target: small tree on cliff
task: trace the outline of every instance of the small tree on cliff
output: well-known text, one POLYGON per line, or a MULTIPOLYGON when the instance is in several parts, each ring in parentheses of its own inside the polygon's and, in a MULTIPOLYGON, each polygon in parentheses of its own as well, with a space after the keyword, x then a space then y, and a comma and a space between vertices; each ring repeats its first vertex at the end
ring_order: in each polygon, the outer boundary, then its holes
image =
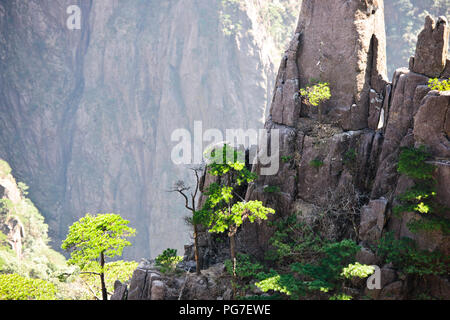
POLYGON ((191 211, 191 216, 187 217, 188 223, 192 225, 194 230, 193 229, 194 249, 194 255, 196 263, 196 274, 200 276, 201 264, 199 255, 198 240, 198 231, 199 225, 203 224, 202 217, 196 209, 196 200, 197 194, 199 190, 200 180, 199 174, 204 169, 201 167, 194 167, 190 168, 193 172, 196 178, 196 183, 194 191, 188 194, 188 192, 192 187, 186 186, 185 182, 180 180, 175 183, 173 188, 169 191, 178 193, 184 198, 185 202, 185 208, 191 211))
POLYGON ((299 93, 303 99, 304 103, 318 108, 319 116, 319 122, 322 122, 323 108, 323 103, 331 98, 331 92, 328 83, 324 83, 314 80, 312 80, 310 85, 305 88, 300 89, 299 93))
POLYGON ((239 161, 240 153, 227 145, 225 145, 221 148, 215 149, 208 155, 209 163, 207 166, 209 174, 219 177, 219 182, 211 183, 205 191, 207 198, 203 207, 198 214, 202 219, 203 223, 207 225, 209 232, 216 233, 222 233, 228 230, 228 236, 230 240, 230 254, 233 265, 233 274, 235 277, 236 263, 236 248, 235 235, 240 227, 246 219, 252 223, 256 221, 266 220, 268 215, 276 213, 273 209, 263 206, 262 202, 257 200, 247 201, 241 198, 241 201, 234 201, 235 196, 239 197, 235 190, 236 187, 240 186, 245 182, 249 183, 255 180, 257 176, 246 168, 245 161, 239 161))
POLYGON ((62 244, 62 249, 71 252, 71 257, 67 263, 79 266, 82 273, 98 275, 100 278, 103 300, 107 300, 107 293, 105 279, 105 257, 113 257, 122 255, 123 249, 131 244, 125 237, 134 236, 136 231, 128 226, 129 221, 123 219, 120 215, 114 214, 99 214, 95 216, 88 214, 76 222, 69 227, 69 234, 62 244))

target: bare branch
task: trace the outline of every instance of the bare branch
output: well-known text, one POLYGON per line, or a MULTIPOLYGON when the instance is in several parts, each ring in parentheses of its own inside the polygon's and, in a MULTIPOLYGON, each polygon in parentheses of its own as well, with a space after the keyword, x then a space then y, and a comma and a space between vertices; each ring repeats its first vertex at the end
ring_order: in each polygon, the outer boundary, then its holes
POLYGON ((190 190, 190 187, 186 186, 184 182, 185 181, 180 180, 175 183, 173 188, 167 191, 168 192, 176 192, 182 195, 185 200, 185 206, 188 210, 193 211, 193 208, 189 206, 189 201, 187 195, 184 193, 189 190, 190 190))
POLYGON ((86 272, 80 272, 80 274, 92 274, 100 276, 100 273, 94 272, 90 272, 84 271, 86 272))
POLYGON ((194 200, 195 199, 197 195, 199 188, 200 181, 199 174, 200 173, 198 173, 200 169, 198 168, 194 169, 190 169, 193 170, 196 177, 196 186, 195 191, 193 195, 194 200))

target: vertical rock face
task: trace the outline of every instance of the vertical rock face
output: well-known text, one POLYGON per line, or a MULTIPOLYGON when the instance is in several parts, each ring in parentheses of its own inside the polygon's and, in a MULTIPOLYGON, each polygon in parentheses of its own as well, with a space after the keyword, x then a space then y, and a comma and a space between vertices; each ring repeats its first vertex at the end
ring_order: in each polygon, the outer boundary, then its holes
MULTIPOLYGON (((448 92, 432 91, 428 86, 429 78, 441 75, 448 67, 447 51, 448 27, 445 18, 440 18, 437 24, 428 16, 417 45, 416 56, 411 61, 411 70, 399 69, 395 72, 392 83, 385 82, 383 23, 375 15, 382 15, 383 2, 379 1, 375 5, 379 10, 364 10, 367 4, 363 1, 304 1, 296 35, 280 66, 270 114, 265 126, 268 131, 280 130, 280 159, 289 155, 293 159, 287 162, 280 160, 280 171, 274 176, 262 176, 248 187, 246 199, 258 199, 276 210, 273 219, 293 214, 300 220, 313 225, 324 212, 332 213, 356 212, 359 218, 359 234, 346 233, 352 228, 351 222, 330 223, 325 230, 318 230, 321 236, 331 239, 354 237, 363 244, 374 243, 387 231, 393 231, 396 236, 413 238, 421 249, 438 250, 448 255, 450 239, 444 232, 412 233, 408 228, 408 221, 422 218, 417 213, 405 212, 399 218, 392 215, 392 209, 397 203, 396 197, 412 186, 410 180, 397 172, 398 158, 402 147, 417 147, 425 144, 434 158, 437 196, 436 200, 445 208, 450 208, 448 188, 450 153, 449 127, 450 97, 448 92), (317 123, 315 114, 296 99, 295 94, 312 76, 330 83, 333 98, 328 103, 328 115, 322 123, 317 123), (276 194, 263 192, 266 186, 278 186, 281 191, 276 194), (352 47, 354 55, 342 60, 341 53, 352 47), (339 26, 333 25, 334 20, 342 22, 339 26), (336 45, 332 38, 340 39, 336 45), (353 29, 353 35, 346 39, 353 29), (348 43, 340 49, 343 42, 348 43)), ((264 223, 263 225, 245 225, 239 238, 242 250, 262 258, 269 247, 269 240, 274 231, 264 223)), ((404 297, 409 283, 398 281, 386 284, 385 291, 394 291, 398 298, 404 297)), ((437 287, 448 287, 448 281, 433 278, 437 287)), ((261 166, 257 164, 252 169, 259 174, 261 166)), ((447 209, 443 216, 448 219, 450 214, 447 209)))
MULTIPOLYGON (((432 91, 428 86, 430 71, 426 70, 422 73, 400 68, 395 72, 392 83, 384 82, 384 58, 380 55, 384 50, 383 32, 366 23, 371 15, 382 14, 383 1, 304 1, 297 32, 281 63, 271 108, 265 127, 269 131, 280 130, 280 169, 276 175, 261 176, 247 187, 246 199, 258 199, 277 211, 270 219, 296 214, 297 221, 309 224, 318 236, 334 241, 345 238, 355 238, 363 248, 357 255, 358 262, 370 264, 382 264, 381 258, 363 246, 376 243, 386 231, 393 231, 397 237, 407 236, 416 240, 420 248, 432 251, 437 249, 449 256, 449 236, 438 232, 413 234, 408 229, 408 220, 420 218, 416 213, 404 212, 398 218, 391 215, 397 196, 411 186, 412 181, 398 173, 397 165, 401 147, 411 147, 426 144, 434 158, 437 195, 436 200, 449 208, 450 160, 449 128, 450 96, 447 92, 432 91), (330 64, 319 80, 329 81, 336 97, 330 102, 328 118, 322 123, 316 122, 316 116, 294 97, 303 81, 315 73, 314 65, 317 51, 313 50, 301 60, 303 39, 314 38, 315 29, 309 27, 316 24, 308 16, 339 21, 345 26, 353 23, 362 26, 354 35, 354 48, 358 58, 342 61, 334 70, 330 64), (356 96, 354 88, 360 88, 360 96, 367 94, 366 107, 356 106, 339 114, 339 101, 344 101, 349 91, 356 96), (336 76, 336 70, 341 70, 342 83, 355 79, 356 87, 343 88, 329 80, 336 76), (357 51, 361 46, 361 39, 370 39, 376 49, 357 51), (265 192, 268 186, 278 186, 279 192, 265 192), (379 34, 381 38, 370 36, 366 33, 379 34), (322 219, 327 215, 332 216, 327 220, 322 219), (340 217, 332 220, 333 215, 340 217)), ((450 287, 448 280, 437 276, 428 276, 418 285, 399 275, 390 263, 380 267, 382 288, 378 290, 366 290, 365 295, 378 299, 404 299, 423 287, 435 298, 449 299, 450 287)), ((245 224, 237 238, 239 250, 262 259, 270 246, 270 238, 275 230, 266 223, 260 224, 245 224)), ((446 50, 442 45, 442 49, 418 53, 424 61, 447 61, 446 50)), ((206 175, 202 181, 202 187, 216 178, 206 175)), ((418 49, 430 40, 420 36, 418 49)), ((252 171, 260 174, 262 164, 255 164, 252 171)), ((187 247, 188 259, 193 260, 192 247, 187 247)), ((322 41, 319 37, 308 44, 313 47, 322 41)), ((322 31, 322 37, 329 40, 333 37, 322 31)), ((202 246, 211 248, 215 244, 206 243, 209 237, 202 246)), ((340 55, 330 55, 329 59, 335 59, 340 55)), ((448 210, 443 215, 450 219, 448 210)), ((324 45, 333 46, 330 40, 324 45)), ((444 24, 443 34, 448 32, 444 24)), ((217 257, 228 248, 223 248, 217 257)), ((448 68, 448 62, 441 69, 448 68)))
POLYGON ((429 76, 433 78, 440 77, 443 73, 446 65, 449 41, 449 31, 447 17, 440 17, 436 23, 431 16, 427 16, 426 19, 424 28, 419 35, 414 59, 412 59, 412 71, 429 76))
POLYGON ((369 98, 370 88, 382 94, 386 80, 386 57, 383 1, 374 2, 334 0, 330 1, 304 1, 302 7, 295 39, 291 42, 291 46, 284 57, 277 81, 274 99, 271 109, 272 120, 277 123, 294 127, 300 114, 310 116, 313 111, 291 98, 299 89, 308 85, 314 79, 330 83, 332 98, 326 105, 326 111, 329 122, 337 122, 346 130, 356 130, 366 128, 369 109, 369 98))
MULTIPOLYGON (((337 205, 333 210, 341 210, 340 206, 352 197, 358 198, 367 192, 372 180, 382 137, 376 130, 379 123, 387 89, 383 1, 311 1, 303 2, 296 34, 282 61, 276 82, 274 96, 266 126, 269 131, 275 129, 280 130, 280 157, 291 157, 291 161, 281 161, 279 173, 272 176, 261 176, 257 182, 249 186, 246 199, 263 199, 276 210, 278 217, 301 211, 305 219, 314 219, 323 206, 337 205), (313 78, 330 84, 332 99, 325 104, 325 116, 321 124, 317 122, 317 110, 304 105, 297 96, 300 88, 308 85, 313 78), (265 186, 278 186, 281 192, 276 195, 264 193, 265 186), (321 164, 314 167, 311 163, 321 164)), ((246 249, 255 253, 264 251, 271 233, 266 226, 248 226, 248 232, 244 232, 242 236, 246 243, 255 244, 246 249)), ((258 174, 261 168, 257 164, 254 169, 258 174)))
POLYGON ((51 1, 0 2, 0 155, 9 161, 20 178, 30 186, 30 196, 47 218, 56 248, 65 236, 69 225, 87 212, 115 212, 127 218, 138 231, 133 247, 125 253, 129 257, 153 256, 168 246, 181 248, 187 239, 183 218, 183 205, 176 195, 165 192, 176 179, 187 178, 184 168, 173 165, 170 159, 171 148, 177 143, 170 140, 172 131, 178 128, 192 129, 194 120, 202 120, 206 129, 261 127, 272 86, 272 59, 275 43, 258 14, 269 1, 241 1, 230 9, 234 2, 201 0, 175 1, 115 1, 67 0, 51 1), (66 29, 67 7, 74 4, 81 8, 81 30, 66 29), (224 16, 231 18, 225 26, 224 16))

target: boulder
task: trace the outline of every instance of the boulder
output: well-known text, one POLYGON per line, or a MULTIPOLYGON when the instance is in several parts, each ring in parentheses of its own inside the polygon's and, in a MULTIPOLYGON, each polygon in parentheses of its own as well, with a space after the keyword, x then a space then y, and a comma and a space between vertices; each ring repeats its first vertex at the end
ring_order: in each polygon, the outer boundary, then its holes
POLYGON ((377 264, 379 259, 376 256, 373 252, 366 248, 362 247, 360 251, 356 254, 356 261, 362 264, 369 265, 375 265, 377 264))
POLYGON ((428 146, 433 156, 441 158, 450 158, 450 91, 445 92, 431 91, 424 97, 416 115, 414 118, 414 136, 416 143, 428 146))
POLYGON ((448 59, 447 58, 446 65, 446 66, 442 74, 441 73, 441 78, 448 78, 446 79, 450 78, 450 60, 448 59))
POLYGON ((388 202, 385 198, 375 200, 371 200, 368 205, 364 206, 361 211, 361 217, 359 235, 361 240, 366 241, 372 243, 380 239, 384 225, 385 221, 385 217, 386 209, 388 202))
POLYGON ((110 299, 111 300, 127 300, 127 285, 122 283, 118 280, 116 280, 114 284, 114 292, 110 299))
POLYGON ((380 122, 380 118, 383 106, 384 98, 382 94, 377 92, 371 88, 370 93, 369 115, 368 122, 368 127, 373 130, 377 130, 380 122))
POLYGON ((403 283, 402 281, 396 281, 392 283, 391 283, 382 289, 379 298, 381 300, 401 300, 404 298, 403 283))
POLYGON ((151 284, 151 294, 150 299, 153 300, 164 300, 166 291, 166 286, 163 281, 158 280, 154 280, 151 284))
POLYGON ((137 268, 133 273, 130 283, 128 293, 128 300, 144 300, 147 298, 146 294, 148 290, 144 289, 148 287, 147 276, 147 270, 137 268))

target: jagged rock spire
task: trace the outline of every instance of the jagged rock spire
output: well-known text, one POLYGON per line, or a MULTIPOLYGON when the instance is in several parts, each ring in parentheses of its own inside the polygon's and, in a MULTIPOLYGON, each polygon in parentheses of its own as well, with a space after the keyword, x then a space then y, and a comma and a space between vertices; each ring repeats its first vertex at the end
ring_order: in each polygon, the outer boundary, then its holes
POLYGON ((410 69, 414 72, 422 74, 433 78, 442 76, 444 72, 447 62, 447 57, 449 41, 449 34, 450 30, 448 27, 448 20, 444 17, 439 17, 437 23, 429 14, 425 20, 424 28, 419 35, 415 53, 415 57, 412 57, 410 63, 410 69))
POLYGON ((275 123, 294 126, 300 116, 311 116, 314 112, 294 98, 296 93, 302 87, 307 86, 312 79, 330 83, 332 98, 326 105, 327 121, 338 123, 346 130, 355 130, 367 127, 367 122, 369 110, 370 89, 382 94, 387 81, 386 68, 386 46, 384 16, 384 4, 382 0, 347 0, 305 0, 303 2, 296 34, 280 66, 271 112, 271 120, 275 123))

